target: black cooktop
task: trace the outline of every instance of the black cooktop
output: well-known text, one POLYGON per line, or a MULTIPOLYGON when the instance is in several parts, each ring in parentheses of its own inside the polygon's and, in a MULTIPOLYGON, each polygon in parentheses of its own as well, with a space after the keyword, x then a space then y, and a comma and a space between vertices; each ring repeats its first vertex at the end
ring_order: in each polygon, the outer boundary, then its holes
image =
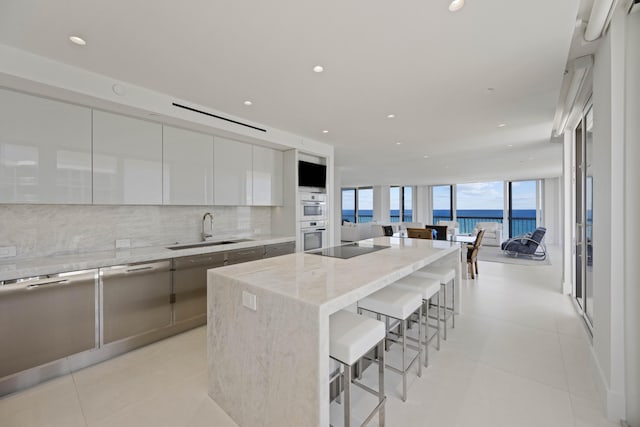
POLYGON ((315 250, 307 252, 307 253, 339 258, 343 259, 347 259, 385 249, 391 247, 382 245, 361 244, 356 242, 350 244, 315 250))

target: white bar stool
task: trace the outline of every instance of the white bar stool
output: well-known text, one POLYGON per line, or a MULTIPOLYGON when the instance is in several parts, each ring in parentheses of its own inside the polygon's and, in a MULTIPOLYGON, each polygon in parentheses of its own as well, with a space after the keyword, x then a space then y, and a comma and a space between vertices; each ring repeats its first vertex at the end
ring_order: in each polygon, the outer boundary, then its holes
POLYGON ((330 357, 340 363, 343 368, 343 373, 337 375, 338 381, 342 378, 344 385, 344 397, 343 401, 344 411, 344 427, 351 427, 351 398, 352 366, 374 347, 378 346, 379 384, 377 391, 357 382, 353 381, 354 384, 379 397, 379 403, 372 411, 362 425, 366 425, 377 412, 379 417, 379 426, 383 427, 385 423, 385 416, 384 405, 386 398, 384 394, 384 351, 383 346, 385 335, 385 326, 382 322, 344 310, 340 310, 330 316, 330 357))
POLYGON ((444 323, 443 339, 447 340, 447 322, 448 318, 452 317, 452 328, 455 328, 455 269, 450 267, 442 266, 428 266, 413 273, 414 275, 425 278, 438 279, 441 285, 443 293, 443 305, 444 311, 442 319, 444 323), (451 290, 452 299, 451 307, 447 306, 447 284, 451 283, 451 290))
POLYGON ((425 354, 425 367, 428 367, 428 347, 431 341, 436 337, 437 343, 436 349, 440 349, 440 294, 441 285, 438 279, 429 278, 418 275, 411 274, 395 282, 392 286, 412 291, 421 293, 423 301, 423 319, 419 319, 420 323, 424 318, 425 326, 424 342, 425 354), (437 313, 435 317, 436 321, 435 330, 432 335, 429 332, 429 309, 433 299, 437 294, 437 313))
MULTIPOLYGON (((366 297, 358 302, 358 312, 365 310, 376 314, 379 320, 381 315, 386 317, 387 321, 387 330, 397 326, 397 323, 390 328, 389 323, 390 318, 397 320, 401 326, 402 347, 402 371, 390 365, 385 366, 392 371, 402 375, 403 383, 403 391, 402 400, 406 402, 407 388, 406 374, 417 359, 418 363, 418 376, 422 375, 422 366, 421 362, 422 354, 422 322, 419 322, 419 329, 418 334, 419 338, 417 355, 411 360, 407 367, 405 354, 406 356, 407 339, 406 332, 407 320, 414 312, 418 311, 419 318, 422 318, 422 295, 416 292, 389 286, 366 297)), ((397 341, 387 337, 386 341, 397 341)))

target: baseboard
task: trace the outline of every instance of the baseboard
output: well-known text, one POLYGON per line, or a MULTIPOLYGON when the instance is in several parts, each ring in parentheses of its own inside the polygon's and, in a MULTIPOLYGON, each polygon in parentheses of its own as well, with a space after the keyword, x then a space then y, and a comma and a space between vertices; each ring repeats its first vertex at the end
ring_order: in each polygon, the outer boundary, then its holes
POLYGON ((602 405, 605 409, 605 414, 610 421, 619 422, 626 418, 625 395, 610 389, 604 373, 594 352, 593 346, 590 346, 590 355, 592 374, 602 405))

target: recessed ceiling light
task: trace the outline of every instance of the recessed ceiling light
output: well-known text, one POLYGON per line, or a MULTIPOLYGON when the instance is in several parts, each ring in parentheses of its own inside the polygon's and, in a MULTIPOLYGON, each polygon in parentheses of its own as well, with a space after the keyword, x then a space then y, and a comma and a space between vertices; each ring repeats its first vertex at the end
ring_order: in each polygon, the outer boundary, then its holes
POLYGON ((422 157, 426 158, 429 158, 429 155, 425 155, 422 157))
POLYGON ((514 146, 512 144, 508 144, 508 145, 506 146, 510 148, 514 146))
POLYGON ((454 12, 455 12, 463 8, 465 3, 464 0, 454 0, 450 3, 449 7, 449 11, 454 12))
POLYGON ((320 65, 317 65, 313 67, 313 71, 317 73, 322 73, 324 71, 324 67, 320 65))
POLYGON ((78 36, 70 36, 69 39, 72 42, 77 45, 84 46, 86 45, 86 41, 82 38, 78 36))
POLYGON ((388 119, 392 119, 395 118, 395 114, 388 114, 387 117, 388 119))
POLYGON ((325 134, 329 133, 329 131, 327 130, 323 130, 322 133, 325 134))
POLYGON ((248 100, 246 100, 242 103, 246 106, 251 106, 253 104, 252 101, 248 100))
POLYGON ((487 90, 487 92, 494 92, 495 90, 496 89, 492 87, 488 87, 487 90))
POLYGON ((500 128, 503 128, 507 126, 507 124, 505 123, 501 123, 497 126, 500 128))
POLYGON ((398 145, 402 145, 402 142, 397 142, 394 144, 398 145))

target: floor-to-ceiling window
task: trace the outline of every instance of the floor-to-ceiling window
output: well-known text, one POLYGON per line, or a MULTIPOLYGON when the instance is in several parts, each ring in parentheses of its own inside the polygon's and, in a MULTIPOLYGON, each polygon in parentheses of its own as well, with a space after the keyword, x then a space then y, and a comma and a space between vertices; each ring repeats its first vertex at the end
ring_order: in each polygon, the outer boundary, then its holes
POLYGON ((494 222, 503 223, 504 207, 504 182, 501 181, 497 182, 486 182, 463 184, 456 185, 456 218, 459 223, 461 233, 471 233, 477 222, 494 222))
POLYGON ((453 197, 452 199, 453 186, 449 185, 443 185, 441 186, 436 186, 432 187, 432 204, 433 208, 432 212, 433 218, 433 223, 437 224, 439 220, 448 221, 452 220, 453 209, 452 205, 453 197))
POLYGON ((413 222, 413 208, 412 210, 413 202, 413 187, 409 186, 404 186, 406 187, 402 187, 402 217, 404 222, 413 222))
POLYGON ((356 188, 342 188, 342 222, 356 222, 356 188))
POLYGON ((390 218, 390 222, 410 222, 413 220, 412 203, 412 187, 408 186, 392 186, 390 189, 390 210, 389 214, 390 218))
POLYGON ((342 222, 371 222, 373 219, 373 190, 370 186, 363 188, 342 188, 342 222))
POLYGON ((528 180, 526 181, 513 181, 508 183, 509 193, 509 237, 519 236, 534 231, 537 225, 536 218, 538 191, 538 180, 528 180))
POLYGON ((373 188, 370 187, 366 188, 357 188, 357 222, 363 222, 361 223, 371 222, 373 219, 373 188))

